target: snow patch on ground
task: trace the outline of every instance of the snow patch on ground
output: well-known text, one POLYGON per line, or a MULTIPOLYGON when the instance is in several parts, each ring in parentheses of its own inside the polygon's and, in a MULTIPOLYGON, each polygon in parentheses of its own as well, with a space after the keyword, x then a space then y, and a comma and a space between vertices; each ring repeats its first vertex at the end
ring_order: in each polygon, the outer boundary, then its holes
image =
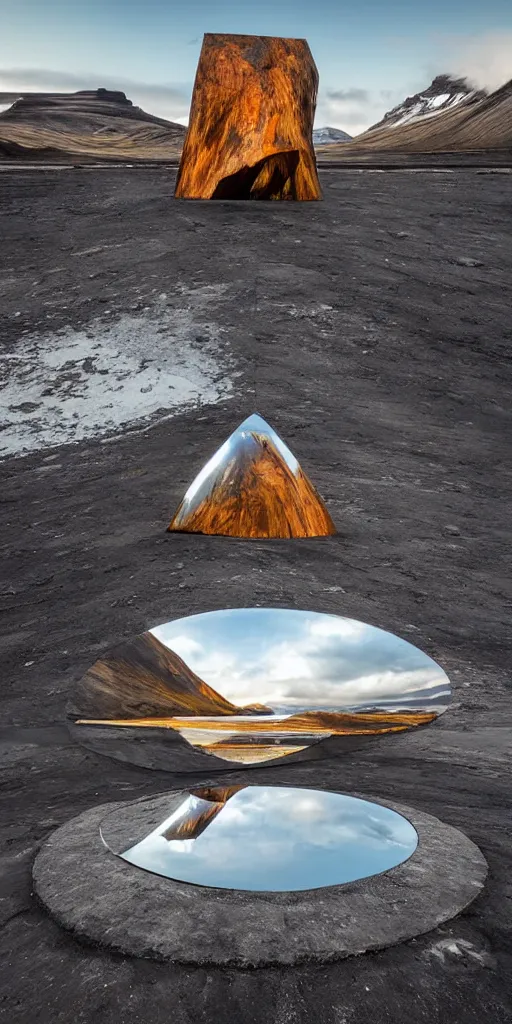
POLYGON ((99 318, 78 331, 69 327, 56 333, 25 336, 11 352, 0 354, 0 458, 26 454, 41 449, 122 432, 130 425, 146 425, 191 408, 218 402, 230 397, 233 375, 231 361, 222 341, 222 329, 201 317, 201 308, 217 296, 207 294, 207 289, 198 289, 191 304, 177 310, 161 305, 139 315, 124 314, 115 321, 106 323, 99 318))

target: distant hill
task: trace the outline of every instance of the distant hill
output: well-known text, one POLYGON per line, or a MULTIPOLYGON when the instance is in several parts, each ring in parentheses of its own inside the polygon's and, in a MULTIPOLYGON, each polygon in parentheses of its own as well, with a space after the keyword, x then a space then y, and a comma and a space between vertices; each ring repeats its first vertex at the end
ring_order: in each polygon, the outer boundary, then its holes
MULTIPOLYGON (((350 143, 320 147, 317 152, 321 159, 328 160, 389 153, 399 154, 474 153, 512 153, 512 80, 491 94, 469 90, 463 94, 451 91, 449 100, 445 98, 447 94, 435 90, 427 97, 429 90, 408 99, 392 111, 377 125, 358 136, 350 143), (422 113, 417 107, 422 96, 422 113), (432 105, 437 100, 438 107, 432 105)), ((433 85, 443 80, 435 79, 433 85)), ((457 80, 449 80, 457 86, 457 80)))
POLYGON ((352 140, 352 136, 339 129, 331 127, 324 127, 313 130, 313 142, 314 146, 327 145, 339 143, 348 142, 352 140))
MULTIPOLYGON (((133 104, 123 91, 100 89, 69 94, 55 93, 26 93, 22 96, 17 95, 11 105, 0 114, 0 159, 119 160, 168 160, 179 156, 186 132, 186 127, 149 114, 133 104)), ((11 103, 14 93, 0 93, 0 104, 11 103)))

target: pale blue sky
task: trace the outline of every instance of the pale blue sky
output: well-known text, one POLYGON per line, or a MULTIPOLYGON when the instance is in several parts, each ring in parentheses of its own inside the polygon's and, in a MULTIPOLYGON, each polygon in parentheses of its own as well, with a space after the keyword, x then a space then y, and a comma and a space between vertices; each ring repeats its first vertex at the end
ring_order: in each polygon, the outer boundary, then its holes
POLYGON ((185 123, 203 32, 226 32, 307 37, 320 73, 320 91, 316 123, 343 127, 352 134, 368 126, 402 98, 429 84, 434 74, 444 71, 473 75, 479 84, 494 87, 512 76, 512 5, 509 0, 431 0, 428 5, 409 0, 360 0, 355 4, 340 0, 261 0, 256 4, 227 0, 87 0, 0 0, 0 90, 25 89, 66 90, 116 84, 148 110, 185 123))
POLYGON ((248 608, 213 611, 174 620, 153 628, 150 632, 175 652, 210 686, 236 705, 262 703, 274 709, 285 707, 290 711, 318 708, 327 710, 391 700, 407 702, 411 700, 427 700, 432 693, 442 690, 449 695, 449 682, 443 670, 428 656, 408 642, 378 628, 344 617, 291 609, 248 608))
MULTIPOLYGON (((410 857, 417 847, 418 835, 408 820, 389 808, 341 794, 303 789, 248 786, 233 795, 197 839, 167 840, 160 834, 172 825, 173 815, 146 838, 121 855, 131 863, 155 873, 195 884, 260 891, 298 890, 343 883, 389 870, 410 857)), ((185 808, 179 809, 193 821, 201 806, 197 798, 184 798, 185 808)), ((110 819, 102 823, 103 840, 108 845, 110 830, 110 819)))

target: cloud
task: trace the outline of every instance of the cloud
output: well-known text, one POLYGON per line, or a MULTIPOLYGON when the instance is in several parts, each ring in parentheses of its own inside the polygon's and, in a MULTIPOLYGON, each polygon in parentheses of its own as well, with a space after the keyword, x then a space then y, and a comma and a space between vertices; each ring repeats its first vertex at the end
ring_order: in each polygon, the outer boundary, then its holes
MULTIPOLYGON (((356 136, 380 120, 386 112, 423 87, 427 87, 437 74, 446 74, 467 79, 476 88, 493 91, 512 79, 512 30, 486 32, 479 35, 432 35, 431 40, 431 58, 422 68, 418 68, 417 81, 404 81, 400 88, 388 89, 384 80, 381 90, 373 92, 358 87, 328 90, 319 96, 316 121, 317 126, 331 126, 348 131, 351 135, 356 136)), ((395 45, 410 47, 410 39, 393 39, 395 45)))
POLYGON ((164 835, 173 819, 194 821, 196 813, 193 800, 187 797, 172 817, 164 822, 122 856, 133 864, 167 876, 205 884, 234 887, 277 888, 305 888, 308 882, 331 884, 369 875, 399 863, 414 851, 417 844, 417 834, 409 822, 389 809, 338 794, 251 786, 232 796, 196 839, 166 840, 164 835))
POLYGON ((365 103, 369 102, 370 97, 368 92, 366 89, 358 88, 351 88, 346 90, 331 90, 326 93, 328 99, 337 101, 365 103))
POLYGON ((323 618, 315 619, 311 619, 309 623, 309 632, 312 637, 333 638, 340 638, 357 643, 368 631, 368 625, 349 618, 338 618, 334 616, 326 616, 323 618))
POLYGON ((441 37, 438 42, 440 52, 437 60, 439 67, 453 75, 465 77, 477 87, 493 91, 512 78, 512 31, 489 32, 478 36, 457 37, 453 36, 441 37))
MULTIPOLYGON (((173 649, 181 658, 185 660, 195 654, 202 653, 203 649, 201 644, 191 637, 185 635, 179 636, 173 638, 173 649)), ((161 642, 165 644, 165 627, 155 627, 149 631, 161 642)))
POLYGON ((229 614, 219 612, 202 626, 201 617, 192 617, 188 626, 184 620, 154 628, 150 631, 182 657, 198 676, 233 703, 241 705, 257 701, 275 708, 285 708, 289 711, 310 708, 332 708, 389 698, 426 697, 430 689, 447 681, 442 671, 419 650, 389 634, 353 620, 328 615, 317 618, 304 613, 273 610, 248 620, 243 610, 229 614))
POLYGON ((315 124, 319 126, 328 126, 344 130, 354 137, 360 134, 379 121, 388 110, 406 97, 406 89, 396 90, 386 89, 376 92, 372 92, 364 88, 353 87, 348 89, 329 90, 319 95, 315 124))
POLYGON ((81 73, 63 72, 49 69, 21 68, 0 69, 0 92, 72 92, 86 89, 96 89, 101 87, 124 91, 134 104, 141 106, 150 113, 175 121, 186 122, 188 116, 192 86, 187 84, 161 83, 146 83, 119 76, 104 75, 98 72, 81 73))

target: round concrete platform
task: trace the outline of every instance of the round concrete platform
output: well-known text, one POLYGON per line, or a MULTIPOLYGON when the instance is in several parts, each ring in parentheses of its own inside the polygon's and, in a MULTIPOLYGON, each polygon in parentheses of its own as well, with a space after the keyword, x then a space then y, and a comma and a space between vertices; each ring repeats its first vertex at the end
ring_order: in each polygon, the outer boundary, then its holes
POLYGON ((133 956, 190 964, 253 967, 275 964, 290 965, 302 962, 327 962, 406 941, 431 930, 460 913, 482 891, 488 867, 479 849, 460 831, 416 809, 363 794, 353 794, 384 805, 407 817, 417 831, 420 840, 416 852, 405 862, 387 872, 347 884, 305 891, 272 893, 214 889, 170 880, 130 865, 107 849, 100 836, 100 824, 107 815, 124 807, 129 831, 130 807, 145 805, 150 817, 152 802, 161 802, 162 795, 124 804, 116 803, 93 808, 59 828, 41 848, 33 868, 35 892, 55 919, 76 937, 133 956))

